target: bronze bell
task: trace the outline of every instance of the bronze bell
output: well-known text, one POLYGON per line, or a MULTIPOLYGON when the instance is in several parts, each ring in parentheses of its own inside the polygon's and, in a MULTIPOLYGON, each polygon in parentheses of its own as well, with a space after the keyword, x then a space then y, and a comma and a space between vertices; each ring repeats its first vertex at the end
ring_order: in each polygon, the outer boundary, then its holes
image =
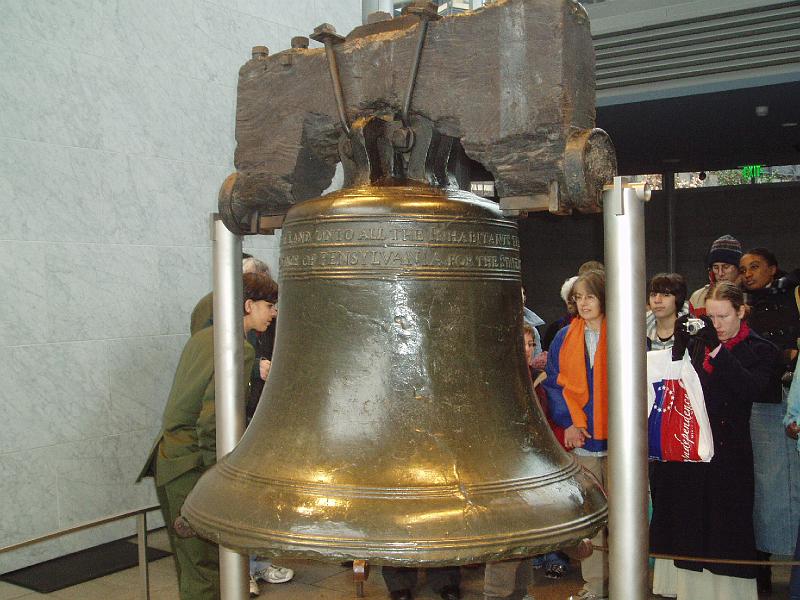
MULTIPOLYGON (((384 177, 377 186, 347 165, 349 188, 298 204, 287 213, 280 244, 280 318, 271 371, 253 420, 236 449, 205 474, 187 500, 182 512, 199 534, 232 549, 336 561, 365 558, 374 563, 400 566, 463 564, 534 554, 569 546, 604 526, 608 508, 603 490, 556 441, 536 403, 523 351, 519 245, 516 223, 504 218, 496 204, 461 190, 384 177)), ((379 138, 388 139, 379 122, 379 138)))

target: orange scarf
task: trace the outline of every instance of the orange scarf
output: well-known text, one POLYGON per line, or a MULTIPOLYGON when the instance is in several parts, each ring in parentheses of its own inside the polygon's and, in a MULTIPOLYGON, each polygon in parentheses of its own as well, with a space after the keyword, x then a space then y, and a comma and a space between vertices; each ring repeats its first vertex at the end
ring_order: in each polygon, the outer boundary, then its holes
MULTIPOLYGON (((582 318, 576 318, 570 324, 559 354, 559 374, 556 382, 563 388, 563 394, 574 425, 579 428, 588 429, 588 420, 584 408, 589 401, 588 378, 586 368, 585 343, 584 333, 586 324, 582 318)), ((602 322, 599 341, 594 358, 593 376, 593 440, 605 440, 608 436, 607 362, 607 331, 605 317, 602 322)))

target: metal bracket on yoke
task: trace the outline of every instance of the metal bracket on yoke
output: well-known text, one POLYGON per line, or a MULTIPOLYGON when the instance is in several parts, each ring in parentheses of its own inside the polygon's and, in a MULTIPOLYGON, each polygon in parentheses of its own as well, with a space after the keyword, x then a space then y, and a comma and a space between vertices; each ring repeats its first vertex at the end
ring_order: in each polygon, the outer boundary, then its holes
POLYGON ((416 80, 423 47, 427 36, 428 25, 431 20, 438 20, 440 17, 438 13, 437 5, 433 2, 427 1, 415 1, 405 6, 402 10, 402 15, 413 15, 418 17, 420 21, 417 43, 414 58, 410 67, 409 78, 403 104, 401 116, 403 123, 406 128, 410 127, 409 114, 412 96, 416 80))
POLYGON ((625 189, 631 189, 635 194, 636 198, 640 201, 646 202, 651 199, 651 187, 645 182, 637 183, 628 181, 626 177, 618 176, 613 178, 613 183, 603 187, 602 200, 603 205, 610 203, 613 213, 618 216, 625 215, 625 189))
POLYGON ((314 29, 313 33, 309 37, 314 40, 324 44, 337 106, 340 120, 344 130, 348 135, 350 131, 350 125, 346 113, 340 76, 335 56, 334 46, 343 43, 345 38, 337 33, 334 27, 327 23, 323 23, 314 29))

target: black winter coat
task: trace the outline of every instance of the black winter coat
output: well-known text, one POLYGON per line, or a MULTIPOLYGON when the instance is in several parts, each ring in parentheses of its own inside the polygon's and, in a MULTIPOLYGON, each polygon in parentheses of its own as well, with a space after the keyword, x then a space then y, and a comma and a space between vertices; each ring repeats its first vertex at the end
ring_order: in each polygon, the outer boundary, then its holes
MULTIPOLYGON (((752 401, 763 394, 773 374, 778 351, 774 345, 752 332, 729 351, 723 347, 711 361, 713 373, 698 369, 713 435, 715 455, 710 463, 653 463, 651 471, 651 489, 653 512, 650 529, 650 544, 652 552, 702 557, 756 560, 756 552, 752 517, 754 497, 753 459, 749 423, 752 401)), ((757 570, 752 566, 682 561, 676 561, 676 566, 696 571, 707 569, 715 574, 747 578, 754 578, 757 570)))

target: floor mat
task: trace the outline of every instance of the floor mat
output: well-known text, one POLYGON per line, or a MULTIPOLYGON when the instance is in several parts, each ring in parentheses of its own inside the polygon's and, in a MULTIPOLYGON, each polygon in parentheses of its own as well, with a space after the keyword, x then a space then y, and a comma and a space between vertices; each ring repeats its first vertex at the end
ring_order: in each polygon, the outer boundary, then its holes
MULTIPOLYGON (((49 593, 136 566, 138 562, 138 552, 137 545, 125 539, 100 545, 1 575, 0 580, 42 593, 49 593)), ((170 555, 170 553, 154 548, 147 547, 147 561, 151 562, 170 555)))

